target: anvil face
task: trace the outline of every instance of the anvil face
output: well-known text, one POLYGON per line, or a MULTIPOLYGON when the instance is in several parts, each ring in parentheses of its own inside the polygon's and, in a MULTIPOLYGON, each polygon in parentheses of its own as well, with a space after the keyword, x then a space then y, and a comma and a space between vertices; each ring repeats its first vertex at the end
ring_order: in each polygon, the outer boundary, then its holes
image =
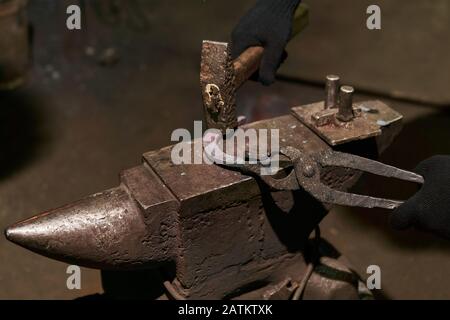
MULTIPOLYGON (((329 206, 318 202, 303 190, 272 192, 257 179, 219 166, 206 164, 174 165, 170 157, 171 146, 144 154, 142 165, 125 171, 120 176, 121 182, 120 186, 86 198, 67 206, 39 215, 10 227, 6 232, 8 239, 37 253, 59 260, 84 266, 102 269, 133 269, 175 266, 175 287, 184 297, 217 299, 233 297, 243 293, 244 289, 282 281, 287 277, 298 280, 306 268, 303 252, 309 235, 327 213, 329 206)), ((298 113, 303 107, 297 107, 292 114, 247 125, 244 128, 280 129, 280 147, 289 146, 300 148, 306 152, 315 152, 332 148, 323 139, 298 119, 298 113)), ((360 176, 356 171, 332 168, 324 174, 323 180, 336 189, 345 190, 352 186, 360 176)), ((382 135, 361 141, 376 154, 385 149, 400 129, 400 119, 380 128, 382 135)), ((347 152, 353 149, 349 143, 347 152)))

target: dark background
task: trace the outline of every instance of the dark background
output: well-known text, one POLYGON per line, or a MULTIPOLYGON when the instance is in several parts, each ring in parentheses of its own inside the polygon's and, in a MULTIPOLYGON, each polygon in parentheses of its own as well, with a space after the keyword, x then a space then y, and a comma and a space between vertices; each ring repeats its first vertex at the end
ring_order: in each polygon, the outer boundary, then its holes
MULTIPOLYGON (((120 170, 139 164, 141 153, 170 144, 170 133, 177 128, 192 128, 194 120, 202 120, 202 107, 199 86, 199 68, 201 39, 225 41, 238 19, 254 1, 164 0, 84 1, 83 30, 69 32, 65 26, 67 6, 81 1, 34 0, 29 2, 29 18, 34 28, 33 64, 26 86, 13 92, 0 92, 0 229, 22 219, 116 185, 120 170), (118 61, 105 66, 98 61, 107 48, 114 48, 118 61), (114 3, 119 5, 120 11, 115 12, 114 3)), ((288 113, 290 107, 324 99, 320 83, 326 74, 337 73, 358 90, 357 100, 378 98, 405 115, 405 129, 382 158, 383 162, 410 170, 421 160, 438 153, 450 154, 450 78, 450 41, 450 4, 447 0, 375 1, 382 9, 382 31, 368 31, 365 25, 367 7, 374 1, 326 0, 310 0, 311 22, 307 30, 293 41, 288 48, 290 57, 279 73, 284 77, 269 89, 250 82, 239 93, 238 106, 241 113, 253 120, 288 113)), ((394 299, 450 299, 450 243, 418 232, 396 232, 389 229, 387 211, 337 208, 322 223, 322 234, 345 254, 362 275, 370 264, 380 265, 382 272, 382 291, 378 296, 394 299)), ((69 291, 66 287, 66 265, 26 251, 0 237, 0 299, 69 299, 101 291, 99 271, 85 269, 82 273, 82 290, 69 291)), ((365 176, 354 191, 394 197, 407 197, 406 191, 396 185, 365 176)))

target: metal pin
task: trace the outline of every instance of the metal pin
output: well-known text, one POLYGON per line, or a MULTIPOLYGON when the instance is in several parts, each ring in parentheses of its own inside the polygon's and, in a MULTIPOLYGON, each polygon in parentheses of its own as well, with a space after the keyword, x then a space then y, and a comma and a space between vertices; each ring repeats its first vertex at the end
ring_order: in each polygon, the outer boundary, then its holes
POLYGON ((338 94, 340 83, 340 77, 335 75, 328 75, 326 78, 326 92, 325 109, 336 108, 337 108, 338 104, 338 94))
POLYGON ((339 101, 339 110, 336 116, 337 119, 343 122, 347 122, 351 121, 354 117, 353 106, 353 98, 354 88, 350 86, 342 86, 340 90, 339 101))

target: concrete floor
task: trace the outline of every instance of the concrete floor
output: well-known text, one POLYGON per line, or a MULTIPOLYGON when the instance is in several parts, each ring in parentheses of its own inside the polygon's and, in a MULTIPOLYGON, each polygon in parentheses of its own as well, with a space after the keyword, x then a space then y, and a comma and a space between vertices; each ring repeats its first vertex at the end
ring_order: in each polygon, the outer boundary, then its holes
MULTIPOLYGON (((98 22, 90 5, 86 18, 87 28, 77 34, 64 29, 65 1, 37 0, 30 5, 30 16, 35 28, 34 64, 27 86, 15 92, 0 93, 0 142, 3 148, 0 160, 0 229, 29 216, 67 203, 118 184, 118 172, 139 163, 143 152, 170 144, 170 133, 177 128, 192 128, 194 120, 203 119, 198 81, 199 52, 202 39, 224 40, 238 18, 253 1, 235 1, 231 11, 228 2, 208 2, 189 5, 184 1, 134 2, 144 7, 148 23, 141 32, 119 21, 130 21, 131 13, 112 25, 98 22), (98 65, 96 56, 109 47, 114 47, 121 58, 117 64, 107 67, 98 65), (94 56, 86 54, 86 48, 95 51, 94 56)), ((387 226, 387 212, 372 210, 350 210, 339 208, 330 213, 322 224, 323 235, 351 260, 356 270, 363 274, 368 265, 377 264, 382 268, 382 290, 380 297, 395 299, 450 299, 448 270, 450 266, 450 243, 418 232, 393 232, 387 226)), ((82 270, 82 290, 69 291, 66 287, 66 265, 31 253, 8 242, 0 237, 0 299, 70 299, 101 291, 99 272, 86 269, 82 270)), ((423 103, 404 102, 376 96, 359 95, 357 99, 380 98, 405 115, 405 129, 381 160, 406 169, 411 169, 421 160, 438 153, 450 154, 449 112, 423 103)), ((280 81, 268 89, 251 82, 241 90, 238 101, 241 112, 254 119, 288 113, 289 107, 322 100, 323 94, 321 87, 286 81, 280 81)), ((388 197, 407 197, 409 190, 389 183, 380 188, 380 182, 369 176, 360 181, 355 191, 367 193, 381 192, 388 197)), ((331 71, 316 63, 313 81, 331 71)), ((373 77, 361 71, 358 78, 349 77, 349 81, 357 85, 360 78, 369 83, 373 77)), ((288 76, 302 77, 301 69, 297 69, 288 76)), ((350 7, 342 14, 354 17, 350 7)), ((395 90, 394 83, 390 83, 388 92, 395 90)), ((388 69, 383 63, 378 63, 381 70, 388 69)), ((402 87, 400 76, 395 82, 402 87)), ((291 60, 296 60, 296 55, 291 52, 291 60)), ((384 92, 382 85, 375 90, 384 92)), ((436 82, 444 79, 429 79, 436 82)))

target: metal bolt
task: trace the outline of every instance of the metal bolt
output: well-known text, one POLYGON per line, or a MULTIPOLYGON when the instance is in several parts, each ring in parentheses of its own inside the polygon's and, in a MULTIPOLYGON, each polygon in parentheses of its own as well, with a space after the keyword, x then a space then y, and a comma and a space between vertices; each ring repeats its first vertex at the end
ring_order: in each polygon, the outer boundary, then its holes
POLYGON ((354 88, 350 86, 342 86, 340 90, 339 101, 339 110, 336 116, 337 119, 343 122, 347 122, 351 121, 354 117, 353 106, 353 98, 354 88))
POLYGON ((340 77, 335 75, 328 75, 326 78, 326 92, 325 109, 336 108, 338 105, 338 94, 340 83, 340 77))
POLYGON ((303 167, 303 175, 308 178, 310 178, 314 176, 316 172, 314 166, 308 164, 303 167))

